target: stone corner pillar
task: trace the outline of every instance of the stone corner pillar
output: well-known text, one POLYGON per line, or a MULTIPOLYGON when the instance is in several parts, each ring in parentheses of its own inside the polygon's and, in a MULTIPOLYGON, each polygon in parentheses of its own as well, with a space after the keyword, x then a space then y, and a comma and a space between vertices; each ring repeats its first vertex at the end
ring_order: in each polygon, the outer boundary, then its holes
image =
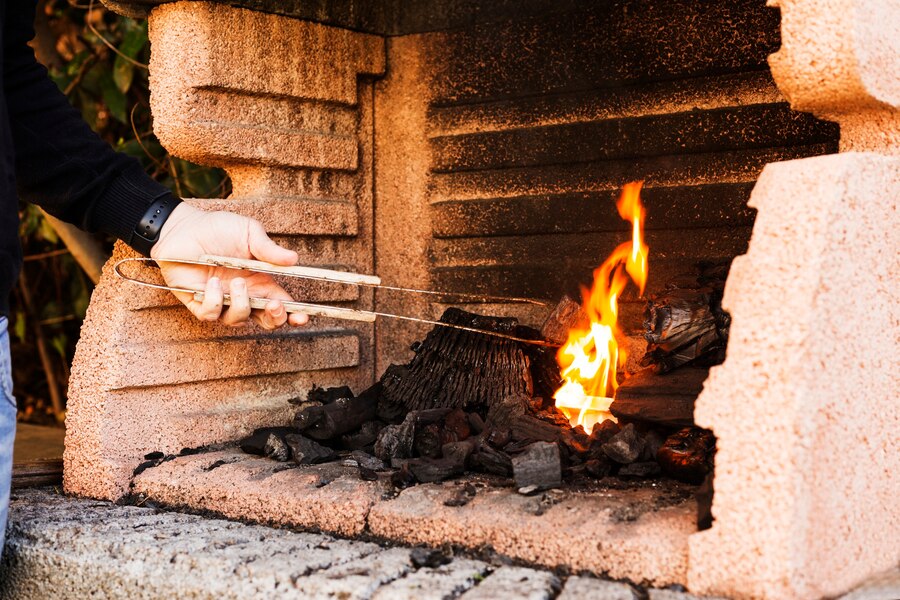
POLYGON ((769 58, 774 77, 794 108, 841 123, 841 153, 766 165, 748 203, 759 210, 748 252, 734 261, 722 303, 733 319, 726 363, 714 368, 696 406, 696 423, 712 429, 718 438, 712 529, 691 535, 688 583, 692 592, 751 599, 806 600, 838 596, 871 575, 900 564, 900 363, 896 350, 900 334, 900 217, 896 201, 900 184, 900 4, 893 0, 774 0, 782 10, 783 48, 769 58))
MULTIPOLYGON (((386 69, 383 38, 216 3, 191 1, 163 4, 150 12, 151 96, 155 132, 165 147, 176 156, 227 170, 233 182, 233 195, 225 200, 189 200, 197 206, 241 213, 259 219, 276 241, 299 252, 301 263, 366 273, 373 271, 373 79, 386 69)), ((306 394, 312 385, 349 385, 360 391, 374 380, 373 325, 316 319, 303 330, 273 332, 198 322, 167 292, 138 288, 115 279, 108 264, 90 304, 72 370, 65 456, 65 489, 79 495, 116 499, 127 493, 133 472, 149 452, 177 453, 184 449, 237 439, 258 427, 290 422, 288 398, 306 394)), ((372 293, 345 286, 291 282, 284 285, 297 299, 371 309, 372 293)), ((132 254, 119 244, 112 261, 132 254)))

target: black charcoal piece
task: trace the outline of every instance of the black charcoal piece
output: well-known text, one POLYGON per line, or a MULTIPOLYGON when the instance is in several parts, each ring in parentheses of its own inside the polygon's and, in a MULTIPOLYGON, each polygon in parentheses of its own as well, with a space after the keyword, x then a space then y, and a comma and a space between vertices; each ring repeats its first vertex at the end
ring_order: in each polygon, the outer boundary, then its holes
POLYGON ((609 475, 612 469, 612 465, 610 461, 604 457, 605 458, 594 458, 585 462, 584 467, 586 472, 593 477, 597 479, 601 479, 609 475))
POLYGON ((522 453, 512 458, 513 471, 517 487, 526 487, 535 485, 543 489, 558 487, 562 480, 561 463, 559 449, 555 443, 545 442, 535 442, 527 447, 522 453))
POLYGON ((436 568, 451 563, 453 558, 449 549, 435 549, 418 547, 412 549, 410 553, 410 560, 413 566, 418 569, 423 567, 436 568))
POLYGON ((377 481, 378 477, 377 473, 373 470, 367 468, 360 465, 358 469, 359 478, 364 481, 377 481))
POLYGON ((267 439, 264 449, 264 455, 279 462, 287 462, 291 457, 291 451, 285 441, 285 439, 278 435, 271 433, 267 439))
POLYGON ((316 386, 314 386, 307 396, 307 401, 318 402, 324 405, 335 401, 340 398, 353 398, 354 395, 348 386, 333 387, 327 389, 316 386))
POLYGON ((452 496, 443 502, 444 505, 450 507, 459 507, 464 506, 470 502, 476 495, 477 491, 476 487, 471 482, 467 482, 463 485, 458 487, 452 496))
POLYGON ((474 468, 483 472, 489 473, 506 477, 512 475, 512 462, 509 456, 505 452, 496 449, 484 442, 471 457, 470 462, 474 468))
POLYGON ((257 429, 249 436, 239 442, 239 446, 243 452, 261 456, 265 456, 265 446, 270 434, 274 434, 282 438, 297 431, 290 427, 266 427, 257 429))
POLYGON ((659 475, 661 471, 659 464, 654 461, 645 461, 643 462, 637 462, 626 465, 621 468, 618 473, 618 477, 629 478, 627 477, 640 478, 644 478, 653 477, 659 475))
POLYGON ((601 446, 603 453, 612 460, 621 464, 629 464, 638 460, 644 448, 644 442, 643 438, 637 431, 634 425, 630 423, 625 426, 607 442, 601 446))
POLYGON ((356 461, 359 466, 368 469, 375 471, 386 470, 386 465, 382 460, 363 451, 359 450, 354 450, 350 455, 351 458, 356 461))
POLYGON ((386 462, 395 459, 409 458, 412 454, 416 423, 416 413, 412 410, 406 417, 402 423, 397 425, 388 425, 380 431, 374 447, 375 455, 386 462))
POLYGON ((317 464, 329 461, 337 458, 336 453, 330 448, 324 446, 302 435, 294 433, 285 437, 285 441, 290 448, 295 462, 300 465, 317 464))

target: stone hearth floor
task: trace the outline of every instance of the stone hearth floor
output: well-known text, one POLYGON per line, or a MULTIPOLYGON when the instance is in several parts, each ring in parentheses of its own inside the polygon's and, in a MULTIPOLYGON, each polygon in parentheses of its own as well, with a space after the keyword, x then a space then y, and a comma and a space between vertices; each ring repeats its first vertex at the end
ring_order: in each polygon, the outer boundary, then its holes
MULTIPOLYGON (((463 600, 516 599, 601 600, 688 600, 696 597, 672 589, 645 589, 587 576, 567 576, 549 571, 510 565, 498 560, 455 556, 447 565, 414 567, 410 548, 267 527, 143 507, 64 497, 50 488, 14 491, 5 557, 0 565, 0 597, 4 600, 50 598, 315 598, 415 600, 458 598, 463 600)), ((886 600, 900 598, 900 569, 874 579, 841 600, 886 600)))

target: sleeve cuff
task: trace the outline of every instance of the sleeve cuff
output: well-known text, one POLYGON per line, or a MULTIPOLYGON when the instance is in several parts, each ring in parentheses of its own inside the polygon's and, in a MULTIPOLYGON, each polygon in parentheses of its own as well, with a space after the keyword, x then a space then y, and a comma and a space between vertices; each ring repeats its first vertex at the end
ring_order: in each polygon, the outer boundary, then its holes
POLYGON ((134 244, 135 229, 153 202, 164 196, 172 196, 168 188, 154 181, 146 175, 139 165, 135 164, 127 167, 112 181, 94 207, 92 229, 110 234, 139 250, 134 244))

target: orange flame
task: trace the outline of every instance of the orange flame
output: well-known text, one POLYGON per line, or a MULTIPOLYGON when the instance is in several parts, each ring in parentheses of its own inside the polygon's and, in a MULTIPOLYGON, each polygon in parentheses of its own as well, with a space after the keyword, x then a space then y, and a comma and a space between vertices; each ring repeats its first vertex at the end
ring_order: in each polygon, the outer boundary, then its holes
POLYGON ((616 206, 622 219, 632 221, 632 240, 617 247, 601 266, 595 269, 593 285, 590 290, 583 289, 583 308, 589 319, 589 325, 576 327, 570 330, 567 342, 559 351, 557 357, 565 382, 554 395, 557 407, 568 416, 573 426, 582 425, 589 432, 597 422, 607 419, 615 420, 608 410, 618 384, 616 377, 618 367, 625 364, 627 356, 619 347, 618 341, 622 336, 617 326, 618 300, 630 277, 643 295, 648 273, 648 248, 643 239, 644 208, 640 200, 641 181, 626 185, 616 206))

